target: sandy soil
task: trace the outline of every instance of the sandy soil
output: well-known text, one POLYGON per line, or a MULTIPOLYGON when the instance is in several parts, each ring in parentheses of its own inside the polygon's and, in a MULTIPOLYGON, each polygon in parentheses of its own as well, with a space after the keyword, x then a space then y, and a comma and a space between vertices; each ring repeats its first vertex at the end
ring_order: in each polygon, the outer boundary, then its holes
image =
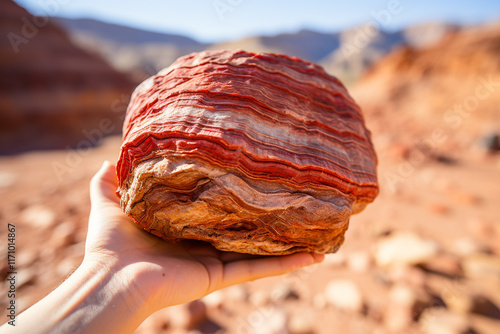
MULTIPOLYGON (((203 299, 206 311, 186 313, 184 317, 191 317, 192 323, 178 329, 171 310, 167 310, 154 315, 138 329, 137 333, 299 333, 445 333, 436 323, 453 329, 448 333, 465 333, 467 329, 480 333, 500 333, 500 155, 470 154, 455 154, 454 162, 426 157, 419 159, 405 159, 397 154, 397 148, 390 149, 381 136, 373 136, 379 152, 379 178, 381 189, 379 197, 361 213, 352 217, 346 240, 339 253, 327 256, 325 262, 287 275, 264 279, 227 289, 203 299), (381 242, 408 230, 412 236, 437 246, 432 252, 422 255, 418 261, 404 260, 399 263, 382 264, 378 250, 381 242), (331 295, 327 288, 331 282, 348 281, 361 296, 360 302, 348 295, 331 295)), ((0 237, 2 248, 0 253, 1 291, 6 291, 7 260, 6 255, 7 223, 16 224, 16 266, 18 271, 17 304, 21 312, 53 289, 73 271, 82 260, 90 205, 88 183, 105 159, 117 161, 120 137, 107 138, 99 147, 79 151, 71 150, 36 152, 0 158, 0 217, 1 223, 0 237)), ((4 311, 8 301, 5 293, 0 294, 0 306, 4 311)), ((404 255, 407 249, 401 247, 396 251, 404 255)))

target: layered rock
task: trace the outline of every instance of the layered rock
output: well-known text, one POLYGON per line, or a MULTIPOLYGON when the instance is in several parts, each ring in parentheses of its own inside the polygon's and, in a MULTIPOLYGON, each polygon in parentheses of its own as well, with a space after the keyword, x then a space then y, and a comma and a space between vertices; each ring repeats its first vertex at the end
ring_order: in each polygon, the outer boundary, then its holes
POLYGON ((318 66, 295 58, 271 54, 256 54, 239 51, 208 51, 184 57, 140 85, 133 94, 124 125, 124 140, 117 168, 122 206, 143 228, 167 240, 196 239, 210 242, 219 249, 259 254, 285 254, 300 251, 335 252, 341 244, 351 214, 360 211, 377 196, 376 156, 360 110, 341 83, 318 66))
POLYGON ((119 133, 128 94, 133 90, 133 84, 123 75, 110 68, 105 61, 74 46, 62 29, 52 23, 46 18, 33 16, 12 1, 0 1, 0 34, 5 37, 0 40, 0 153, 13 153, 29 149, 66 148, 68 145, 76 147, 81 141, 95 145, 104 134, 119 133))

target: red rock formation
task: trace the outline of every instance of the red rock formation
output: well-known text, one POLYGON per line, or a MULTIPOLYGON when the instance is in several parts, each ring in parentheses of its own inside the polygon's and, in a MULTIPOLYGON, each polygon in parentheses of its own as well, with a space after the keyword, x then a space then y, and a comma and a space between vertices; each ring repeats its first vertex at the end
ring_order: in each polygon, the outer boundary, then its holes
POLYGON ((493 130, 500 130, 500 37, 500 23, 482 26, 465 28, 457 32, 451 33, 440 42, 426 49, 415 49, 408 47, 403 47, 393 51, 373 67, 351 91, 366 113, 370 126, 382 133, 390 133, 404 141, 426 140, 429 145, 453 147, 457 145, 469 146, 474 142, 471 138, 493 130))
POLYGON ((60 148, 85 142, 95 144, 101 136, 119 132, 123 116, 124 102, 133 86, 125 76, 111 69, 109 65, 101 59, 74 46, 62 29, 42 17, 34 17, 11 0, 1 0, 0 5, 0 34, 5 37, 0 40, 0 153, 11 153, 29 149, 60 148), (85 135, 93 132, 93 136, 85 135))
POLYGON ((375 198, 378 189, 375 171, 376 157, 360 110, 340 82, 316 65, 281 55, 248 53, 241 51, 212 51, 186 56, 139 86, 133 95, 124 125, 124 141, 117 169, 119 178, 122 206, 143 228, 168 240, 197 239, 211 242, 220 249, 262 254, 284 254, 301 251, 334 252, 340 247, 351 213, 360 211, 375 198))

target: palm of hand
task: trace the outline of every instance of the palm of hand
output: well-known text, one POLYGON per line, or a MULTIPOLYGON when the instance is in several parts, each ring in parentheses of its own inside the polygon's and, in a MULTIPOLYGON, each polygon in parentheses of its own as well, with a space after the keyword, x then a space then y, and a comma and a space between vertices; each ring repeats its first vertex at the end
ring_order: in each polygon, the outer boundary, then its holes
POLYGON ((122 212, 116 194, 117 182, 113 165, 105 164, 92 180, 91 187, 92 210, 91 212, 86 246, 85 257, 105 263, 110 260, 116 261, 125 279, 131 280, 132 284, 143 297, 150 298, 158 309, 163 307, 187 302, 201 297, 223 287, 268 276, 283 274, 323 260, 324 255, 309 253, 299 253, 283 256, 259 256, 219 251, 207 243, 187 240, 174 244, 166 242, 144 231, 122 212))

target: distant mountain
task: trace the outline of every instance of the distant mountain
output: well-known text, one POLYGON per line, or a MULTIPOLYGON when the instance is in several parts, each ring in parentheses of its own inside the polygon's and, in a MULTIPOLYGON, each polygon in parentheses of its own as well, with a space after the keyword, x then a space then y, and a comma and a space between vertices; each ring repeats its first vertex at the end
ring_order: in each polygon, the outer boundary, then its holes
POLYGON ((54 18, 55 22, 67 29, 70 33, 81 34, 85 33, 99 36, 101 38, 107 40, 125 44, 140 45, 151 43, 163 43, 174 44, 180 47, 197 47, 204 44, 202 44, 188 37, 177 35, 161 33, 133 28, 126 26, 108 23, 92 19, 78 19, 54 18))
POLYGON ((393 32, 386 32, 369 25, 364 25, 338 33, 328 34, 305 30, 292 34, 283 34, 267 37, 262 36, 245 38, 240 40, 214 44, 209 49, 242 49, 255 52, 269 52, 282 53, 292 56, 297 56, 306 60, 320 64, 330 73, 338 77, 346 84, 352 84, 370 67, 398 45, 409 45, 413 47, 425 47, 440 40, 447 32, 457 30, 456 26, 440 23, 432 23, 413 27, 404 30, 393 32))
POLYGON ((246 38, 241 40, 234 41, 215 44, 209 47, 212 49, 242 49, 253 52, 269 52, 282 53, 291 56, 296 56, 305 60, 313 62, 318 62, 340 46, 339 34, 332 34, 320 33, 307 30, 303 30, 292 34, 281 34, 274 36, 263 36, 246 38))
POLYGON ((444 23, 429 23, 393 32, 380 31, 376 26, 367 24, 338 33, 322 33, 306 30, 272 36, 258 36, 214 44, 204 44, 183 36, 153 32, 87 19, 72 19, 54 18, 55 22, 64 26, 76 44, 102 56, 118 70, 129 73, 136 81, 140 81, 169 65, 180 56, 205 49, 242 49, 247 51, 280 53, 298 57, 321 65, 330 73, 338 77, 348 85, 352 84, 370 67, 397 46, 406 45, 416 48, 423 48, 438 42, 448 33, 460 29, 456 26, 444 23))
POLYGON ((274 36, 252 37, 236 41, 213 44, 203 44, 184 36, 160 33, 142 30, 114 24, 105 23, 97 20, 79 19, 53 18, 54 22, 64 27, 70 35, 75 43, 82 47, 99 54, 117 69, 129 73, 138 80, 155 73, 160 69, 169 65, 180 56, 205 49, 242 49, 255 52, 267 52, 282 53, 292 56, 296 56, 316 63, 339 47, 339 34, 328 34, 304 30, 291 34, 282 34, 274 36))
POLYGON ((50 22, 42 23, 41 18, 36 18, 14 2, 9 0, 2 0, 0 4, 0 46, 0 154, 36 149, 65 148, 69 145, 74 147, 80 144, 84 148, 95 145, 105 134, 120 133, 126 102, 121 101, 130 94, 135 85, 125 75, 114 70, 106 61, 75 46, 62 28, 50 22))
POLYGON ((338 47, 320 61, 320 63, 328 72, 333 74, 342 80, 346 84, 353 82, 369 68, 374 63, 390 51, 395 45, 399 45, 405 43, 404 33, 400 31, 392 33, 388 33, 380 30, 373 29, 373 27, 367 25, 363 25, 354 29, 347 30, 342 32, 339 37, 340 42, 338 47))
POLYGON ((183 55, 206 49, 207 45, 184 36, 154 32, 88 19, 77 19, 53 18, 54 22, 64 27, 71 37, 75 44, 100 55, 105 59, 116 69, 130 74, 135 81, 139 82, 152 75, 162 68, 171 64, 174 60, 183 55))
POLYGON ((462 28, 462 27, 455 24, 446 23, 442 22, 432 22, 430 23, 413 26, 408 27, 402 31, 405 40, 407 45, 415 49, 419 49, 426 48, 433 45, 439 43, 447 35, 451 33, 456 32, 462 28))
POLYGON ((333 74, 342 80, 345 84, 349 85, 353 83, 369 68, 397 46, 406 45, 416 48, 424 48, 440 41, 447 33, 457 30, 458 26, 442 23, 432 23, 412 27, 402 30, 394 32, 386 32, 371 25, 364 25, 345 31, 340 34, 340 44, 338 48, 333 51, 319 62, 328 72, 333 74))

